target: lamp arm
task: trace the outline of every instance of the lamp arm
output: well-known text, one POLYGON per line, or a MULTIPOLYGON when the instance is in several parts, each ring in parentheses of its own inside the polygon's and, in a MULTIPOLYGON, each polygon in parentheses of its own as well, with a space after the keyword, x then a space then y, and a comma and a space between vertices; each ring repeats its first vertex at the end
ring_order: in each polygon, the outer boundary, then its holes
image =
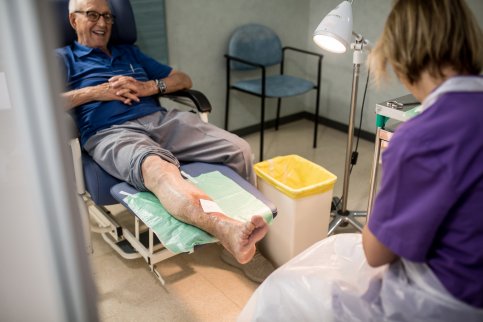
POLYGON ((352 31, 352 34, 355 38, 355 42, 351 44, 351 49, 356 50, 364 50, 364 49, 369 52, 372 48, 372 45, 370 41, 362 36, 362 35, 352 31))
POLYGON ((360 42, 363 41, 364 37, 360 34, 359 34, 354 31, 352 31, 352 34, 355 38, 356 42, 360 42))

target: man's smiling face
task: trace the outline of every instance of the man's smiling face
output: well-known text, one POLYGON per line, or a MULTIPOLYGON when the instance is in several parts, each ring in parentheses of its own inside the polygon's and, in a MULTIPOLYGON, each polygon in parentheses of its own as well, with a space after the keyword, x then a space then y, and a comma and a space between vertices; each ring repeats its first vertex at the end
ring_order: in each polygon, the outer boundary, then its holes
POLYGON ((94 11, 100 13, 100 14, 111 13, 109 6, 106 0, 85 0, 83 1, 78 1, 76 11, 80 11, 85 12, 72 13, 69 16, 71 24, 76 31, 79 43, 86 46, 94 48, 98 48, 107 52, 107 46, 111 33, 112 27, 112 23, 106 23, 105 18, 100 16, 97 22, 90 21, 84 13, 88 11, 94 11))

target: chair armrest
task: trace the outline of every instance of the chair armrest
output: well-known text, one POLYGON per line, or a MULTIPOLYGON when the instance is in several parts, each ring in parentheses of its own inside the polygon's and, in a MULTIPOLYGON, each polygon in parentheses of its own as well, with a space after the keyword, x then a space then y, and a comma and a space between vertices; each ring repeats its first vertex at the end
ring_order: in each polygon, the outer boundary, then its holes
POLYGON ((256 68, 260 68, 261 70, 262 84, 262 96, 265 96, 266 84, 265 80, 266 78, 266 68, 263 64, 255 63, 250 61, 226 54, 224 55, 227 59, 227 69, 228 73, 227 74, 227 83, 229 86, 230 78, 230 72, 229 74, 230 68, 230 61, 232 60, 255 67, 256 68))
POLYGON ((188 89, 174 92, 173 93, 165 94, 162 96, 177 102, 179 102, 182 104, 186 104, 183 99, 187 99, 192 102, 199 112, 204 113, 209 113, 213 110, 211 104, 205 95, 197 90, 188 89))
POLYGON ((64 113, 64 121, 66 125, 68 138, 71 139, 78 138, 79 136, 79 131, 76 125, 73 115, 69 112, 68 111, 64 113))
POLYGON ((285 50, 289 50, 301 53, 318 57, 317 62, 318 60, 317 73, 317 82, 316 86, 317 90, 320 90, 321 76, 321 72, 323 55, 318 53, 305 50, 293 47, 287 46, 286 46, 282 48, 282 61, 280 67, 281 74, 284 74, 285 56, 285 50))
POLYGON ((323 55, 319 53, 309 51, 293 47, 289 46, 286 46, 282 48, 283 52, 285 52, 285 50, 290 50, 302 53, 319 57, 319 59, 323 58, 323 55))
POLYGON ((228 62, 231 60, 232 60, 245 64, 255 67, 260 68, 264 70, 265 68, 265 66, 261 64, 252 62, 247 60, 242 59, 237 57, 225 54, 224 56, 226 57, 228 62))

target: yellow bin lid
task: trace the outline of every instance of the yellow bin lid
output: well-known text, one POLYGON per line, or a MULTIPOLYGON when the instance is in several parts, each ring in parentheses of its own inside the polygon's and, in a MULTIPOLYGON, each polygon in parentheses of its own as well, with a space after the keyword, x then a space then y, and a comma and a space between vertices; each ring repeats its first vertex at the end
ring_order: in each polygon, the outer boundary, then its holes
POLYGON ((254 169, 257 175, 280 191, 292 198, 296 199, 328 191, 334 188, 337 177, 326 169, 316 164, 297 155, 288 155, 276 157, 272 159, 260 162, 254 165, 254 169))

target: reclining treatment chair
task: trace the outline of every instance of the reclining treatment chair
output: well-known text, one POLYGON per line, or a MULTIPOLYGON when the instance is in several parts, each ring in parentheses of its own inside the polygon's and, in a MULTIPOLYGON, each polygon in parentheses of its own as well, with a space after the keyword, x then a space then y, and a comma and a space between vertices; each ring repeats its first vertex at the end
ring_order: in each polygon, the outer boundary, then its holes
MULTIPOLYGON (((132 186, 111 176, 100 167, 86 152, 82 151, 77 136, 70 143, 73 156, 76 187, 82 211, 90 224, 91 231, 101 233, 104 240, 120 255, 126 259, 144 258, 152 271, 164 285, 163 279, 155 269, 155 265, 161 261, 175 255, 175 254, 163 247, 152 230, 133 214, 134 220, 134 228, 121 225, 105 206, 113 205, 120 203, 128 207, 124 200, 126 193, 133 194, 137 192, 132 186)), ((115 43, 132 44, 136 41, 136 29, 134 17, 129 0, 110 0, 111 11, 116 17, 116 22, 113 26, 111 42, 115 43)), ((266 204, 275 216, 276 208, 258 190, 231 169, 224 165, 195 162, 182 165, 182 171, 193 177, 207 172, 218 171, 235 182, 241 187, 266 204)), ((211 110, 210 103, 202 93, 192 90, 187 90, 168 95, 172 99, 196 108, 203 120, 207 121, 207 115, 211 110)), ((53 2, 62 33, 61 46, 68 45, 77 38, 68 20, 68 0, 58 0, 53 2)))

